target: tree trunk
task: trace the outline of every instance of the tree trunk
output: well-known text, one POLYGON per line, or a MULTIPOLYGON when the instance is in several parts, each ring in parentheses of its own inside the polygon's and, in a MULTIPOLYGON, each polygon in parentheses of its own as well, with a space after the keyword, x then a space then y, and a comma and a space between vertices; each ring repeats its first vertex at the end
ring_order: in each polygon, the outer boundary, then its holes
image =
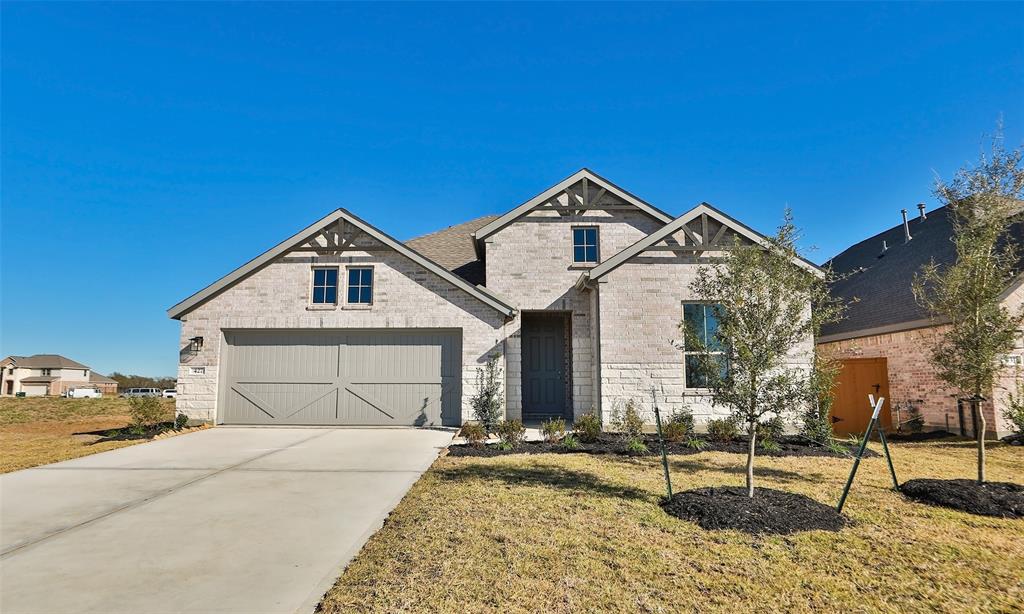
POLYGON ((747 493, 749 498, 753 498, 754 494, 754 464, 756 437, 756 422, 751 424, 749 432, 748 455, 746 469, 746 477, 747 493))
POLYGON ((976 435, 977 439, 978 483, 981 484, 986 481, 985 468, 986 453, 985 450, 985 440, 986 422, 981 407, 981 402, 977 397, 971 401, 976 417, 977 431, 976 435))

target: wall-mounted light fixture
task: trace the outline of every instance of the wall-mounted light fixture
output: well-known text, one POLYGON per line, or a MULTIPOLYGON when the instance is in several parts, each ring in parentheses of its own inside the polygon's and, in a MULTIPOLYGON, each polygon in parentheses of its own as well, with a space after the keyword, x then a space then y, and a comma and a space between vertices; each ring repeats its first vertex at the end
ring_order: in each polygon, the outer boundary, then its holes
POLYGON ((203 336, 198 336, 189 339, 189 344, 187 348, 188 352, 193 354, 197 354, 201 350, 203 346, 203 336))

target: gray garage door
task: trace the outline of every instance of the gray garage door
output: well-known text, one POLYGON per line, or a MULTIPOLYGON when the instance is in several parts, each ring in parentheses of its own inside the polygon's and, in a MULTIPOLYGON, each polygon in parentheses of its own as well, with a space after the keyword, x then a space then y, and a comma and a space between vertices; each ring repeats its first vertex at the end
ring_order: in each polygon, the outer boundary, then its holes
POLYGON ((458 425, 460 421, 461 387, 461 332, 412 329, 383 330, 287 331, 227 331, 219 395, 220 423, 231 424, 359 425, 458 425))

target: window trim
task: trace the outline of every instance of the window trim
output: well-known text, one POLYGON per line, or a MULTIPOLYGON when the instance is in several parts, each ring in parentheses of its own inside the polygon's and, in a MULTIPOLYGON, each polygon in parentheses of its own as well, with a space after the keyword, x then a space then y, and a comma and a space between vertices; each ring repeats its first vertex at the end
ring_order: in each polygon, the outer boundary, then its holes
MULTIPOLYGON (((332 302, 315 302, 315 290, 317 287, 315 281, 316 271, 321 270, 334 270, 340 277, 340 271, 338 266, 324 265, 313 265, 310 270, 310 282, 309 305, 321 308, 325 308, 338 305, 338 298, 339 282, 337 278, 334 285, 335 293, 335 300, 332 302)), ((324 288, 331 287, 325 285, 324 288)))
POLYGON ((376 277, 374 265, 350 265, 345 267, 346 272, 345 281, 345 305, 355 307, 360 307, 367 308, 373 305, 375 300, 376 277), (351 274, 352 270, 370 270, 370 282, 369 286, 359 285, 355 287, 359 288, 368 287, 370 291, 369 302, 350 302, 351 274))
MULTIPOLYGON (((682 361, 683 379, 683 389, 689 391, 708 392, 711 388, 698 386, 690 387, 687 382, 687 357, 699 355, 699 352, 686 350, 686 335, 684 326, 683 331, 682 349, 683 357, 682 361)), ((705 307, 720 305, 720 303, 705 301, 682 301, 680 305, 682 318, 682 321, 685 325, 685 311, 687 305, 701 305, 705 307)), ((727 351, 725 349, 718 351, 708 353, 722 356, 727 359, 727 351)))
MULTIPOLYGON (((601 262, 600 237, 600 226, 592 224, 587 225, 571 225, 571 255, 573 265, 582 266, 595 266, 601 262), (595 258, 593 261, 587 260, 576 260, 576 252, 577 244, 575 240, 576 230, 594 230, 594 244, 595 258)), ((585 242, 578 247, 583 247, 585 252, 590 245, 585 242)))

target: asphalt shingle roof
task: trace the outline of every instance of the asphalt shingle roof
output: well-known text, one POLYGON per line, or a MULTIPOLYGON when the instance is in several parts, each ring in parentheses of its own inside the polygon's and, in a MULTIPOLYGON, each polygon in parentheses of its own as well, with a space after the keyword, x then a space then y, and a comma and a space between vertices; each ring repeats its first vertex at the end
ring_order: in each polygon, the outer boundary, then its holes
MULTIPOLYGON (((885 326, 903 324, 928 318, 928 314, 914 299, 911 285, 915 274, 925 265, 933 260, 940 265, 948 265, 956 259, 951 215, 946 205, 927 213, 927 219, 914 218, 908 223, 912 240, 905 243, 902 223, 852 246, 828 261, 834 273, 842 278, 831 286, 832 295, 845 302, 856 301, 850 305, 843 320, 823 327, 822 336, 849 333, 885 326), (883 252, 883 240, 887 243, 889 249, 883 252)), ((1011 227, 1009 234, 1019 242, 1024 241, 1024 221, 1017 220, 1011 227)))
POLYGON ((474 285, 485 285, 486 280, 484 262, 477 258, 471 234, 500 216, 494 215, 487 215, 428 234, 408 240, 405 244, 474 285))
POLYGON ((89 367, 60 355, 50 354, 38 354, 33 356, 23 357, 11 356, 18 367, 39 368, 60 368, 83 369, 88 369, 89 367))

